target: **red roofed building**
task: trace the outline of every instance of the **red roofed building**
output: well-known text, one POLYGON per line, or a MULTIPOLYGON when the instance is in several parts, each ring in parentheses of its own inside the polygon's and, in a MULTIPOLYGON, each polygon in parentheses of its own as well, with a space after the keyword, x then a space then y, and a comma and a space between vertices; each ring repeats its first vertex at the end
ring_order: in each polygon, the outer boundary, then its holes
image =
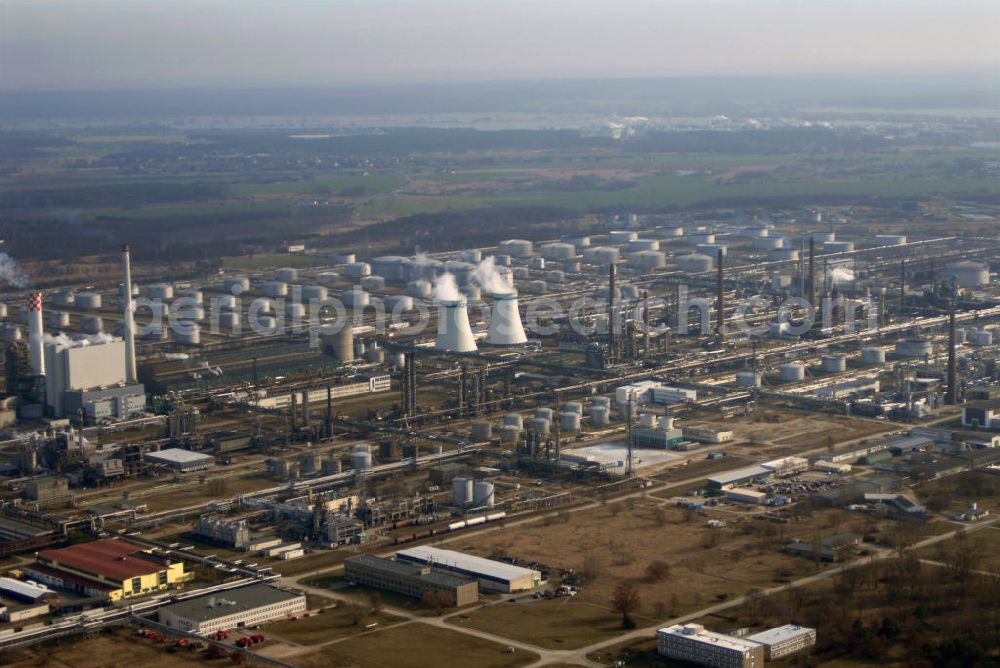
POLYGON ((87 596, 100 597, 116 600, 137 596, 156 591, 164 590, 171 586, 192 579, 193 573, 185 572, 183 562, 172 563, 154 556, 145 547, 117 539, 103 539, 68 547, 43 551, 38 554, 36 563, 25 568, 39 581, 54 586, 80 592, 87 596))

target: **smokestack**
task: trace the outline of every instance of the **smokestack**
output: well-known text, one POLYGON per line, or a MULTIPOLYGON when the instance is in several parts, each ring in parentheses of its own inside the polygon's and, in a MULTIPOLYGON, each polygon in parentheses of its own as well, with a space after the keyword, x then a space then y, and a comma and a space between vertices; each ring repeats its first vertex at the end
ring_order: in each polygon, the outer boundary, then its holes
POLYGON ((949 330, 948 347, 947 370, 947 391, 945 399, 946 404, 951 405, 958 404, 957 372, 956 365, 956 323, 954 309, 949 314, 949 330))
POLYGON ((435 346, 437 350, 457 352, 477 352, 477 347, 468 318, 467 302, 463 300, 456 300, 452 301, 441 301, 439 305, 438 331, 435 346))
POLYGON ((485 343, 492 345, 518 345, 526 343, 527 339, 521 320, 518 308, 518 297, 516 293, 500 294, 494 295, 495 301, 485 343))
POLYGON ((615 307, 616 299, 616 278, 617 266, 613 263, 609 265, 609 281, 608 304, 608 330, 609 356, 612 362, 617 360, 616 347, 617 342, 615 329, 616 327, 615 307))
POLYGON ((900 267, 900 311, 902 312, 905 303, 906 281, 906 265, 905 260, 901 260, 900 267))
POLYGON ((302 423, 303 427, 308 427, 310 423, 309 393, 308 390, 303 390, 301 394, 302 404, 302 423))
POLYGON ((718 309, 717 320, 717 334, 721 337, 725 337, 725 322, 724 275, 724 253, 722 247, 717 250, 717 305, 718 309))
POLYGON ((44 339, 42 304, 42 293, 33 291, 28 298, 28 341, 31 367, 37 376, 45 376, 44 339))
POLYGON ((809 257, 808 261, 809 283, 809 303, 811 307, 815 309, 816 301, 815 270, 815 243, 814 238, 810 235, 809 244, 809 257))
POLYGON ((121 260, 124 284, 123 301, 123 314, 125 349, 125 363, 126 381, 130 383, 137 382, 136 362, 134 332, 135 328, 132 295, 132 284, 130 264, 130 247, 126 244, 122 247, 121 260))

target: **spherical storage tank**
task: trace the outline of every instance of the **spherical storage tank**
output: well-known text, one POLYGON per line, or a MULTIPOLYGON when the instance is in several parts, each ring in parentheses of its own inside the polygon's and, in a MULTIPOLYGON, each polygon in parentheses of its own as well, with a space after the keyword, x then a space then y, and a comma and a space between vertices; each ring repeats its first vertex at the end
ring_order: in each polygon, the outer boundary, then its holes
POLYGON ((520 239, 511 239, 500 242, 499 247, 500 252, 515 257, 525 257, 531 255, 533 251, 533 245, 531 241, 520 239))
POLYGON ((581 415, 574 412, 564 412, 559 414, 559 422, 561 431, 575 433, 580 430, 581 422, 581 415))
POLYGON ((606 264, 617 263, 621 257, 618 248, 603 246, 590 247, 585 249, 583 255, 585 261, 596 264, 606 264))
POLYGON ((151 299, 172 299, 174 296, 174 290, 172 285, 163 283, 153 284, 147 287, 147 296, 151 299))
POLYGON ((800 363, 788 363, 786 364, 782 364, 779 368, 779 379, 784 382, 802 381, 805 377, 805 367, 800 363))
POLYGON ((248 291, 250 287, 250 283, 249 278, 242 276, 232 276, 223 279, 223 287, 224 291, 234 294, 237 294, 248 291))
POLYGON ((269 297, 276 298, 286 296, 288 292, 288 284, 280 281, 265 281, 262 286, 262 293, 269 297))
POLYGON ((748 372, 737 372, 735 378, 737 387, 744 388, 753 388, 760 387, 761 383, 761 374, 750 371, 748 372))
POLYGON ((495 504, 495 496, 494 483, 490 481, 476 481, 473 486, 472 503, 474 507, 493 507, 495 504))
POLYGON ((901 357, 922 358, 933 353, 933 345, 930 340, 919 338, 905 338, 899 340, 895 346, 895 353, 901 357))
POLYGON ((473 496, 474 482, 471 478, 457 477, 452 480, 452 487, 453 505, 460 506, 470 505, 473 501, 473 496))
POLYGON ((714 266, 714 261, 712 257, 702 254, 693 253, 676 257, 675 262, 679 269, 686 272, 702 272, 712 270, 714 266))
POLYGON ((945 275, 956 280, 959 287, 966 289, 973 289, 984 286, 989 284, 990 275, 988 268, 985 264, 969 261, 963 261, 947 265, 945 271, 945 275))
POLYGON ((821 362, 821 368, 824 372, 831 373, 838 373, 846 371, 847 363, 847 358, 843 355, 827 355, 822 357, 821 362))
POLYGON ((650 250, 651 251, 640 251, 629 255, 629 264, 637 267, 642 270, 650 270, 664 267, 666 264, 666 257, 663 252, 650 250))
POLYGON ((76 307, 85 310, 90 310, 102 308, 102 298, 99 293, 91 292, 81 292, 76 295, 76 307))
POLYGON ((885 349, 877 346, 866 346, 861 349, 861 359, 863 364, 868 365, 880 364, 885 363, 886 359, 885 349))
POLYGON ((481 442, 490 440, 492 436, 492 426, 490 422, 485 420, 472 421, 471 428, 471 438, 472 440, 481 442))
POLYGON ((274 280, 287 283, 294 282, 298 280, 299 273, 297 269, 289 267, 275 269, 273 276, 274 280))
POLYGON ((593 406, 590 411, 590 415, 591 423, 595 426, 607 426, 610 422, 610 409, 606 406, 593 406))

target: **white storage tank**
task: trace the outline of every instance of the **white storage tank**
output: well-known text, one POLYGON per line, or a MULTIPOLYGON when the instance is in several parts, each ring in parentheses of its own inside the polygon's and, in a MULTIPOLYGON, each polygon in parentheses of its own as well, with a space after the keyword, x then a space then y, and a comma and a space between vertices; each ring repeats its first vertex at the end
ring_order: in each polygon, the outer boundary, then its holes
POLYGON ((780 237, 757 237, 752 240, 751 245, 752 249, 762 251, 777 249, 784 247, 784 238, 780 237))
POLYGON ((634 301, 639 299, 640 295, 639 289, 636 285, 630 284, 624 284, 619 286, 619 293, 622 300, 629 301, 634 301))
POLYGON ((482 251, 479 249, 469 249, 458 252, 458 257, 460 261, 471 263, 479 263, 482 259, 482 251))
POLYGON ((534 417, 541 418, 551 421, 553 417, 554 413, 553 408, 543 407, 539 407, 534 410, 534 417))
POLYGON ((343 302, 346 307, 358 310, 362 309, 368 306, 370 302, 370 297, 368 293, 360 289, 355 288, 342 292, 342 298, 343 302))
POLYGON ((7 305, 4 303, 0 303, 0 317, 7 317, 8 313, 7 305))
POLYGON ((623 230, 610 231, 609 236, 611 242, 619 244, 629 242, 637 239, 638 233, 633 231, 623 230))
POLYGON ((660 227, 653 231, 653 235, 660 238, 681 237, 684 233, 683 227, 679 226, 671 226, 660 227))
POLYGON ((54 328, 65 328, 69 326, 70 322, 70 317, 68 313, 59 311, 49 311, 47 314, 47 326, 54 328))
POLYGON ((803 364, 795 362, 780 365, 779 370, 779 379, 784 382, 792 382, 805 380, 805 368, 803 364))
POLYGON ((275 269, 273 276, 274 280, 287 283, 297 282, 299 275, 299 273, 297 269, 289 267, 275 269))
POLYGON ((800 253, 798 249, 786 247, 769 250, 768 253, 768 261, 798 261, 800 257, 800 253))
POLYGON ((975 346, 989 346, 993 344, 993 334, 989 330, 981 329, 973 333, 970 343, 975 346))
POLYGON ((886 353, 884 348, 876 346, 866 346, 861 349, 861 359, 863 364, 868 365, 883 364, 886 360, 886 353))
POLYGON ((204 298, 202 290, 192 289, 190 290, 186 290, 180 293, 181 298, 197 304, 204 304, 204 298))
POLYGON ((521 428, 515 425, 503 425, 500 430, 500 439, 503 444, 511 444, 515 443, 519 440, 521 432, 521 428))
POLYGON ((93 292, 81 292, 76 295, 75 301, 77 309, 86 310, 94 310, 102 307, 102 298, 101 294, 93 292))
POLYGON ((836 241, 836 236, 834 232, 814 232, 810 235, 815 244, 824 244, 830 242, 836 241))
POLYGON ((895 346, 895 350, 896 354, 902 357, 915 358, 921 358, 933 354, 933 345, 930 340, 921 338, 905 338, 899 340, 895 346))
POLYGON ((412 310, 414 306, 414 302, 412 297, 408 295, 389 295, 385 300, 387 310, 391 313, 403 313, 401 312, 412 310))
POLYGON ((593 396, 590 400, 591 407, 598 406, 611 407, 611 401, 610 397, 604 396, 593 396))
POLYGON ((629 264, 637 267, 642 270, 647 271, 664 267, 666 264, 666 256, 662 251, 640 251, 629 255, 629 264))
POLYGON ((452 480, 452 503, 456 506, 463 506, 470 505, 473 501, 474 480, 470 478, 461 477, 457 477, 452 480))
POLYGON ((522 280, 530 278, 530 271, 525 267, 515 267, 511 274, 515 279, 522 280))
POLYGON ((572 412, 582 416, 583 413, 583 407, 582 403, 575 401, 571 401, 563 403, 562 410, 565 412, 572 412))
POLYGON ((955 337, 956 345, 962 344, 966 341, 966 337, 967 331, 963 328, 956 328, 955 337))
POLYGON ((493 481, 476 481, 473 486, 472 503, 473 507, 487 507, 492 508, 495 504, 495 490, 493 481))
POLYGON ((528 264, 529 269, 538 271, 539 270, 544 270, 546 266, 545 263, 545 258, 541 257, 534 257, 529 259, 528 264))
POLYGON ((538 434, 546 435, 550 433, 551 425, 550 420, 543 418, 538 417, 532 418, 528 421, 527 429, 538 434))
POLYGON ((229 294, 224 294, 216 297, 215 300, 216 307, 220 310, 232 310, 236 308, 236 296, 229 294))
POLYGON ((714 244, 716 241, 716 236, 712 233, 696 233, 688 235, 687 240, 691 245, 714 244))
POLYGON ((561 270, 554 270, 546 273, 546 280, 550 283, 557 284, 561 284, 565 282, 565 273, 561 270))
POLYGON ((205 310, 202 305, 194 303, 179 303, 175 302, 170 308, 176 313, 178 319, 183 320, 203 320, 205 317, 205 310))
POLYGON ((517 427, 519 429, 523 429, 523 415, 515 413, 511 413, 504 416, 503 421, 504 425, 517 427))
POLYGON ((771 281, 770 282, 772 290, 780 290, 789 288, 792 283, 792 276, 785 274, 779 274, 771 277, 771 281))
POLYGON ((433 287, 430 281, 421 279, 408 282, 406 288, 407 295, 415 298, 424 299, 429 299, 433 292, 433 287))
POLYGON ((847 365, 847 359, 845 355, 826 355, 821 358, 821 369, 827 373, 840 373, 846 371, 847 365))
POLYGON ((334 287, 340 279, 340 273, 329 271, 321 273, 316 276, 316 282, 321 285, 328 287, 326 288, 334 287))
POLYGON ((714 259, 708 255, 693 253, 692 254, 682 255, 675 258, 675 263, 680 270, 693 273, 711 271, 714 266, 714 259))
POLYGON ((521 239, 511 239, 500 242, 499 247, 499 251, 512 257, 523 257, 530 256, 533 251, 533 242, 521 239))
POLYGON ((201 343, 200 336, 200 328, 197 324, 190 322, 186 322, 181 325, 170 328, 173 342, 183 345, 198 345, 201 343))
POLYGON ((588 236, 570 236, 562 239, 562 242, 571 244, 576 248, 578 253, 582 249, 591 246, 591 238, 588 236))
POLYGON ((481 301, 482 294, 480 288, 474 285, 467 285, 460 290, 465 295, 468 302, 474 302, 481 301))
POLYGON ((471 422, 471 439, 478 442, 489 441, 492 437, 492 426, 490 422, 485 420, 479 420, 471 422))
POLYGON ((306 309, 304 305, 300 303, 288 303, 286 306, 286 318, 293 320, 301 320, 305 318, 306 314, 306 309))
POLYGON ((371 265, 373 273, 384 277, 388 281, 399 282, 404 280, 405 276, 405 264, 409 261, 401 256, 381 256, 373 259, 371 265))
POLYGON ((151 299, 159 299, 161 300, 174 298, 174 289, 172 285, 163 283, 153 284, 147 287, 147 296, 151 299))
POLYGON ((850 241, 833 241, 824 243, 824 251, 828 253, 838 253, 854 251, 855 247, 854 242, 850 241))
POLYGON ((875 238, 876 245, 883 246, 902 245, 907 243, 907 236, 900 234, 877 234, 875 238))
POLYGON ((761 374, 751 371, 745 371, 743 372, 737 372, 735 378, 737 387, 742 388, 756 388, 761 386, 761 374))
POLYGON ((362 262, 352 262, 344 265, 343 274, 348 277, 355 279, 359 279, 371 274, 371 268, 369 264, 362 262))
POLYGON ((989 284, 990 276, 988 268, 985 264, 969 261, 962 261, 947 265, 945 269, 944 274, 950 279, 955 279, 959 287, 966 289, 975 289, 989 284))
POLYGON ((324 300, 328 298, 328 291, 327 287, 320 285, 304 285, 301 289, 302 300, 307 303, 313 300, 324 300))
POLYGON ((98 334, 102 332, 104 328, 103 325, 103 319, 98 316, 86 316, 81 319, 81 329, 84 333, 91 334, 98 334))
POLYGON ((265 281, 262 286, 262 293, 266 296, 274 298, 283 297, 287 295, 288 291, 288 287, 287 283, 276 281, 265 281))
POLYGON ((545 294, 547 287, 545 280, 533 280, 528 283, 526 291, 533 294, 545 294))
POLYGON ((574 412, 564 412, 559 414, 559 422, 561 431, 573 433, 580 431, 581 421, 581 415, 574 412))
POLYGON ((558 242, 543 244, 540 249, 543 257, 550 260, 561 261, 572 259, 576 256, 576 249, 574 245, 567 243, 558 242))
POLYGON ((364 277, 361 281, 361 287, 367 291, 380 291, 385 289, 386 281, 384 277, 377 275, 371 275, 373 276, 364 277))
POLYGON ((718 256, 720 250, 724 258, 728 253, 728 247, 724 244, 710 243, 712 244, 697 244, 697 252, 715 258, 718 256))
POLYGON ((277 321, 275 317, 271 315, 258 315, 251 320, 251 325, 257 330, 264 332, 272 332, 276 330, 277 325, 277 321))
POLYGON ((240 314, 233 311, 227 311, 219 314, 219 325, 221 329, 230 330, 235 329, 240 323, 240 314))
POLYGON ((583 254, 584 260, 590 263, 597 264, 606 264, 617 263, 620 258, 620 253, 617 248, 604 246, 587 247, 583 254))
POLYGON ((356 254, 349 252, 341 252, 334 255, 333 258, 334 264, 348 264, 356 262, 356 254))
POLYGON ((636 239, 629 242, 627 246, 630 253, 632 252, 647 251, 658 251, 660 247, 659 241, 654 239, 636 239))
POLYGON ((76 296, 74 292, 70 290, 58 290, 52 296, 52 303, 56 306, 63 306, 61 307, 73 306, 75 303, 76 296))
POLYGON ((563 271, 568 273, 577 274, 581 273, 582 264, 580 260, 575 259, 573 260, 565 261, 562 263, 563 271))
POLYGON ((365 444, 360 444, 352 447, 350 458, 351 464, 355 471, 366 471, 372 469, 372 457, 369 446, 365 444))
POLYGON ((232 276, 223 278, 223 290, 232 294, 240 294, 249 290, 250 286, 249 278, 244 276, 232 276))
POLYGON ((593 406, 590 411, 590 415, 591 423, 595 426, 607 426, 610 422, 610 409, 606 406, 593 406))

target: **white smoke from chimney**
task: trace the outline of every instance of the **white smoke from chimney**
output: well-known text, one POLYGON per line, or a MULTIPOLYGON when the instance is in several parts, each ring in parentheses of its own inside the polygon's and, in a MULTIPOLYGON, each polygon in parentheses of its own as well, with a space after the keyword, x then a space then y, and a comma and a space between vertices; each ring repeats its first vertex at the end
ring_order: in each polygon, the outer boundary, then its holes
POLYGON ((472 282, 480 287, 484 292, 494 295, 512 294, 514 290, 510 285, 504 275, 497 269, 494 256, 488 256, 478 263, 475 269, 471 274, 470 278, 472 282))
POLYGON ((830 277, 831 283, 835 285, 840 284, 853 282, 855 279, 855 273, 851 269, 844 267, 835 267, 830 273, 830 277))
POLYGON ((11 257, 5 253, 0 252, 0 282, 4 282, 16 288, 25 288, 28 283, 28 276, 21 266, 11 257))
POLYGON ((433 295, 436 300, 441 302, 450 301, 465 301, 464 295, 459 291, 455 277, 450 272, 446 272, 433 279, 433 295))
POLYGON ((45 345, 59 345, 68 348, 74 348, 106 344, 116 340, 113 336, 104 332, 89 336, 77 338, 70 337, 64 333, 61 332, 56 335, 44 334, 44 341, 45 345))

